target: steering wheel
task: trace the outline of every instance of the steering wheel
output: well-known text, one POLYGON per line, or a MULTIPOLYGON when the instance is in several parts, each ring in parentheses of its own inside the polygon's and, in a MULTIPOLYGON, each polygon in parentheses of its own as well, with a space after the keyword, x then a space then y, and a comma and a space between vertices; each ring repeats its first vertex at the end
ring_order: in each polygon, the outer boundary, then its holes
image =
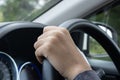
MULTIPOLYGON (((93 23, 83 19, 73 19, 68 21, 67 21, 61 24, 60 26, 66 27, 69 31, 70 33, 76 31, 74 30, 79 30, 88 34, 98 41, 103 47, 107 52, 109 56, 110 56, 114 63, 119 73, 120 71, 120 67, 119 63, 120 59, 119 56, 120 58, 120 50, 116 43, 110 38, 109 37, 109 36, 96 25, 93 23)), ((16 30, 27 29, 32 29, 32 30, 34 29, 42 31, 43 29, 43 27, 47 26, 42 24, 30 22, 11 22, 13 23, 9 23, 5 24, 6 27, 2 27, 1 26, 0 35, 0 39, 4 37, 9 33, 16 30)), ((43 65, 43 71, 42 76, 43 74, 43 80, 64 80, 64 78, 60 76, 60 74, 56 71, 55 70, 50 64, 47 60, 44 60, 43 65)), ((39 35, 36 35, 36 39, 38 36, 39 35)), ((3 26, 4 26, 4 24, 2 25, 3 26)))
MULTIPOLYGON (((98 26, 91 22, 83 19, 71 19, 73 20, 69 20, 61 24, 60 26, 66 27, 69 31, 71 33, 75 31, 75 30, 79 30, 86 33, 91 36, 99 42, 106 51, 113 61, 113 62, 115 65, 119 73, 120 73, 120 66, 119 64, 120 60, 119 56, 120 58, 120 50, 116 43, 102 30, 98 26)), ((43 66, 43 71, 44 75, 43 73, 44 77, 43 75, 44 80, 61 80, 63 79, 59 79, 58 75, 56 75, 56 71, 49 65, 49 62, 45 61, 44 62, 43 66), (50 71, 48 72, 46 72, 46 69, 50 71), (47 76, 49 75, 50 77, 47 76)))

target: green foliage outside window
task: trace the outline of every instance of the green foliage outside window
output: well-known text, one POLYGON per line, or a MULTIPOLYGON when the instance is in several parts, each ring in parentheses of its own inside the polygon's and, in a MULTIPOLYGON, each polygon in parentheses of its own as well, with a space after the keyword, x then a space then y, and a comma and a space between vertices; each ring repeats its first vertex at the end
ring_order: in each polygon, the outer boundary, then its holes
POLYGON ((90 50, 90 54, 93 58, 97 59, 106 60, 110 61, 111 59, 108 55, 104 49, 96 40, 91 37, 90 38, 90 47, 89 45, 90 50))
POLYGON ((0 22, 11 21, 30 21, 32 20, 43 13, 54 5, 60 1, 61 0, 0 0, 0 22))
POLYGON ((35 1, 33 0, 8 0, 4 1, 5 2, 1 5, 0 6, 0 11, 1 15, 0 20, 3 21, 8 21, 21 20, 21 19, 27 17, 25 15, 29 14, 31 11, 32 9, 33 11, 34 6, 30 5, 30 2, 34 1, 33 2, 35 1))
MULTIPOLYGON (((102 11, 104 12, 97 14, 97 13, 90 17, 89 20, 93 21, 102 22, 110 26, 116 30, 118 39, 117 38, 118 42, 118 46, 120 47, 120 5, 118 5, 114 7, 107 10, 106 9, 102 11)), ((90 43, 89 47, 90 49, 90 53, 91 55, 95 55, 99 56, 99 58, 97 57, 93 57, 95 58, 100 59, 104 60, 102 59, 106 60, 110 60, 109 56, 105 56, 107 55, 106 51, 102 48, 100 44, 92 38, 90 38, 90 43)))
POLYGON ((98 54, 106 54, 106 52, 103 48, 96 40, 91 37, 90 40, 90 53, 95 54, 93 55, 98 54))
POLYGON ((118 6, 112 8, 108 10, 106 10, 103 12, 99 14, 96 14, 89 18, 89 20, 93 21, 102 22, 109 25, 115 29, 117 33, 118 37, 118 44, 120 47, 120 5, 116 5, 118 6))

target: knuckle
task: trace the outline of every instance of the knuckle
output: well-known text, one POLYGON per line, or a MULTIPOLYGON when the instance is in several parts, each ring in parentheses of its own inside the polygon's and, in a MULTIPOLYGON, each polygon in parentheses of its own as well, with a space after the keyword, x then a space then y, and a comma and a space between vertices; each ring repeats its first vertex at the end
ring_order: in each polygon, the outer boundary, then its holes
POLYGON ((54 36, 50 37, 50 43, 47 45, 49 46, 56 43, 57 40, 58 42, 58 40, 57 36, 54 36))
POLYGON ((43 55, 43 50, 45 50, 41 48, 43 47, 40 47, 36 49, 35 54, 36 57, 39 57, 43 55))
POLYGON ((49 27, 44 27, 43 32, 46 32, 47 31, 49 27))
POLYGON ((69 32, 68 31, 66 28, 61 28, 61 32, 65 34, 69 32))
POLYGON ((40 52, 38 48, 35 52, 36 57, 38 57, 40 54, 40 52))
POLYGON ((59 30, 57 33, 56 31, 55 38, 59 39, 61 35, 62 36, 63 35, 59 30))
POLYGON ((65 35, 63 31, 60 30, 56 32, 55 36, 58 41, 60 39, 65 35))
POLYGON ((36 41, 33 45, 36 50, 36 41))
POLYGON ((36 39, 38 40, 44 37, 44 35, 43 34, 39 35, 40 36, 36 39))
POLYGON ((36 39, 38 40, 42 37, 40 36, 36 39))
POLYGON ((40 39, 34 43, 34 48, 36 49, 40 47, 44 41, 41 39, 40 39))
POLYGON ((44 49, 49 52, 53 49, 53 45, 55 45, 58 41, 58 39, 56 37, 52 36, 53 37, 49 37, 49 39, 44 45, 44 49))
POLYGON ((44 49, 48 52, 52 51, 51 50, 51 43, 47 43, 47 45, 44 49))

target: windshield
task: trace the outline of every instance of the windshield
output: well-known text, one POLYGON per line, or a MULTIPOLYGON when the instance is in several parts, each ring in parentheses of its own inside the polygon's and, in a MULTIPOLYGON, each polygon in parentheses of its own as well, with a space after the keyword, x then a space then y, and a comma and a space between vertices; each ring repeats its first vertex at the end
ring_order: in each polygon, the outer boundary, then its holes
POLYGON ((0 0, 0 22, 11 21, 30 21, 34 19, 38 16, 39 16, 46 11, 52 7, 60 1, 62 0, 0 0))

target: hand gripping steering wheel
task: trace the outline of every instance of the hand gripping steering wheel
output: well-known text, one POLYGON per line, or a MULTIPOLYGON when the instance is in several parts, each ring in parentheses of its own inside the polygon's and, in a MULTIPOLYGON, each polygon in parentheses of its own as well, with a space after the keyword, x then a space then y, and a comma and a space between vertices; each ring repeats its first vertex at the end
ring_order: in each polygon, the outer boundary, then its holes
MULTIPOLYGON (((115 65, 119 73, 120 73, 120 66, 119 64, 120 60, 119 56, 120 58, 120 50, 116 43, 100 28, 96 25, 91 22, 88 21, 83 19, 71 19, 73 20, 69 20, 61 24, 60 26, 65 27, 69 30, 70 33, 76 30, 79 30, 86 33, 91 36, 99 42, 106 51, 113 61, 113 62, 115 65)), ((51 66, 47 60, 45 60, 43 64, 43 80, 65 80, 59 75, 60 74, 56 72, 51 66)))
MULTIPOLYGON (((101 30, 98 26, 93 23, 86 20, 80 19, 73 19, 68 21, 67 21, 61 24, 60 26, 66 27, 69 31, 70 33, 76 30, 79 30, 86 33, 91 36, 99 42, 107 52, 109 56, 110 56, 118 71, 119 73, 120 71, 120 67, 119 62, 120 60, 119 56, 120 58, 120 50, 116 43, 110 38, 109 37, 105 32, 101 30)), ((9 22, 11 23, 6 23, 1 25, 0 34, 0 39, 1 39, 6 36, 10 33, 15 31, 17 32, 23 29, 24 30, 29 30, 31 31, 32 29, 32 33, 36 34, 37 35, 32 37, 37 38, 39 34, 40 35, 39 31, 41 31, 41 34, 44 26, 45 26, 45 25, 37 23, 29 22, 9 22), (38 33, 36 33, 36 31, 37 29, 38 33)), ((42 76, 43 74, 43 80, 65 80, 64 78, 60 76, 60 74, 56 71, 54 69, 49 63, 47 60, 44 60, 43 65, 43 71, 42 76)), ((31 42, 33 42, 32 39, 31 37, 31 42)), ((33 45, 33 43, 31 44, 33 45)), ((33 48, 33 46, 31 47, 33 48)))

